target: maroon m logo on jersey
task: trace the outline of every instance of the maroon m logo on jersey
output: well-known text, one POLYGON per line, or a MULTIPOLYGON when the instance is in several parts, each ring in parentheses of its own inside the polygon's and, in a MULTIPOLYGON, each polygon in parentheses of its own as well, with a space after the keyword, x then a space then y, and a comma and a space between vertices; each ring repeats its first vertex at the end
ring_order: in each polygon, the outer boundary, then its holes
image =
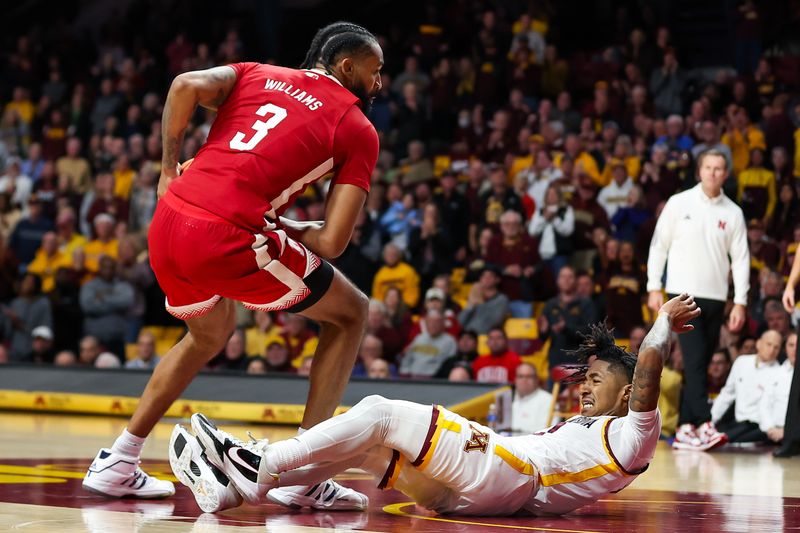
POLYGON ((488 445, 489 434, 481 431, 474 426, 471 426, 472 432, 471 439, 467 441, 464 447, 464 452, 469 452, 478 450, 482 453, 485 453, 488 445))

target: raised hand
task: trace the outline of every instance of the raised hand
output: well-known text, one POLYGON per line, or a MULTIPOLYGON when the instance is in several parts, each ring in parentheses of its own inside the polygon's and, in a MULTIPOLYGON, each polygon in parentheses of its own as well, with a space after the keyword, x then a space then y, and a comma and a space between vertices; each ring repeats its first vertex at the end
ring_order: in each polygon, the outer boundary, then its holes
POLYGON ((665 313, 670 316, 672 324, 672 330, 677 333, 681 333, 691 331, 695 327, 688 322, 699 316, 702 312, 692 296, 682 293, 663 304, 659 310, 659 313, 665 313))

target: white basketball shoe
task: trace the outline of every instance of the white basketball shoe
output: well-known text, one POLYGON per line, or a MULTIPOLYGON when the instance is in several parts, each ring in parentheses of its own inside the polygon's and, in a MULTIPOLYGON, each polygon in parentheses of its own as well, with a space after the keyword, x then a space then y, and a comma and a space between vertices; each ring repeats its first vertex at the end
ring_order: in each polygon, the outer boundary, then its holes
POLYGON ((199 506, 204 512, 211 513, 239 506, 242 502, 242 497, 236 490, 228 478, 218 468, 211 464, 197 439, 180 425, 176 424, 171 436, 169 448, 169 460, 173 472, 182 484, 190 488, 199 506))
POLYGON ((125 456, 104 448, 100 450, 88 470, 83 480, 82 485, 84 489, 110 497, 130 497, 146 499, 154 499, 172 496, 175 492, 173 484, 168 481, 158 479, 145 473, 139 466, 139 459, 125 456))
POLYGON ((368 507, 369 501, 367 496, 354 490, 339 484, 332 480, 327 481, 311 486, 293 486, 274 488, 267 493, 267 498, 271 501, 288 507, 295 508, 309 507, 317 510, 338 511, 363 511, 368 507))
POLYGON ((246 502, 255 505, 264 503, 264 495, 271 489, 278 485, 278 475, 270 472, 262 456, 269 444, 267 439, 257 440, 251 438, 253 442, 244 442, 224 431, 218 429, 209 419, 200 413, 195 413, 191 418, 192 427, 210 462, 224 473, 230 480, 246 502))

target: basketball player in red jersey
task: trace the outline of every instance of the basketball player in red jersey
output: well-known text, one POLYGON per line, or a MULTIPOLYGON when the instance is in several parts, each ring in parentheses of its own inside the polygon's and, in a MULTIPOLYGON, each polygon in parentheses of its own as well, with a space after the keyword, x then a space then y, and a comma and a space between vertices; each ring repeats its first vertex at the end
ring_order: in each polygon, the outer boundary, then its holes
MULTIPOLYGON (((138 466, 141 447, 148 434, 201 368, 222 349, 235 327, 234 300, 253 310, 295 312, 321 323, 320 339, 310 378, 310 390, 300 432, 330 417, 343 395, 364 327, 368 298, 325 260, 339 256, 348 243, 358 214, 365 201, 379 149, 377 133, 363 113, 381 87, 382 51, 373 34, 355 24, 335 23, 317 32, 301 70, 254 63, 241 63, 181 74, 172 82, 162 116, 163 159, 158 191, 159 201, 148 236, 152 268, 166 296, 166 309, 186 322, 189 332, 158 364, 127 427, 110 449, 101 449, 84 478, 83 487, 109 496, 164 497, 174 494, 172 483, 147 476, 138 466), (280 216, 308 185, 332 173, 324 221, 299 223, 280 216), (186 128, 198 105, 218 112, 206 142, 182 175, 178 171, 178 157, 186 128)), ((367 502, 363 495, 329 481, 314 487, 297 487, 271 495, 275 501, 288 505, 335 509, 365 509, 367 502)))

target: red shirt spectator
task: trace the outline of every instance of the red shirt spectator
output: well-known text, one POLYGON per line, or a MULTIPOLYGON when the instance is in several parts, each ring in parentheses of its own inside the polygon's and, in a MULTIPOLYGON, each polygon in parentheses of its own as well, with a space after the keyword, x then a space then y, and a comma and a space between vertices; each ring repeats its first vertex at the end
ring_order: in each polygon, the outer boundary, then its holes
POLYGON ((489 356, 479 357, 472 363, 476 381, 487 383, 512 383, 516 376, 516 369, 522 361, 518 354, 508 349, 506 336, 503 328, 495 327, 488 332, 487 342, 490 352, 489 356))

